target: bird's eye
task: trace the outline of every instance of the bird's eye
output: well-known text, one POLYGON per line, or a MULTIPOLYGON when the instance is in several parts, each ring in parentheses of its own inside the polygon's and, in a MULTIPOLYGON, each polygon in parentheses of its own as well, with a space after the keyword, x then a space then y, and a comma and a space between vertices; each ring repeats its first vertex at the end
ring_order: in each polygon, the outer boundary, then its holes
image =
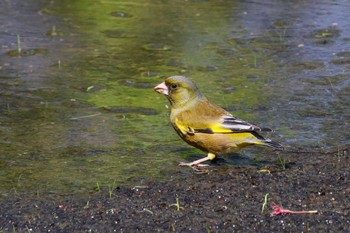
POLYGON ((171 87, 171 89, 175 89, 179 86, 176 84, 172 84, 171 87))

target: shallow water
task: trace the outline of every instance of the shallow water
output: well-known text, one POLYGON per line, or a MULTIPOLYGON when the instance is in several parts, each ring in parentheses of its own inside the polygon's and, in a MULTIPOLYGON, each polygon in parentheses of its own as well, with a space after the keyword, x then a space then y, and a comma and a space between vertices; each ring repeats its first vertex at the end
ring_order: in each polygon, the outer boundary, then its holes
MULTIPOLYGON (((66 193, 91 191, 101 186, 111 186, 123 184, 139 184, 148 179, 159 179, 173 175, 186 175, 183 170, 179 173, 177 162, 188 159, 192 160, 203 153, 181 142, 170 126, 165 98, 153 92, 153 86, 161 82, 164 77, 176 74, 182 74, 192 78, 210 99, 246 120, 275 129, 275 133, 268 136, 286 145, 302 150, 329 149, 349 143, 349 119, 350 81, 349 77, 350 59, 350 25, 348 19, 349 5, 346 0, 331 1, 264 1, 264 5, 258 1, 168 1, 97 1, 88 4, 84 1, 6 1, 0 2, 0 136, 0 190, 2 197, 14 193, 66 193)), ((275 161, 269 150, 255 149, 243 153, 242 157, 233 156, 228 160, 230 164, 244 164, 247 158, 275 161)))

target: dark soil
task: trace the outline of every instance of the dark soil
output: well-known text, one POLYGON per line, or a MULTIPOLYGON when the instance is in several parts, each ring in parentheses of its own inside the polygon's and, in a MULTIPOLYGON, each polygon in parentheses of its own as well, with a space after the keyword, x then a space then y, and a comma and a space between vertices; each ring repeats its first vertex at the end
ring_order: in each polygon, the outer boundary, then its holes
POLYGON ((281 165, 273 165, 264 168, 271 172, 258 172, 258 169, 248 167, 220 166, 213 168, 206 174, 192 174, 160 182, 152 181, 141 187, 119 187, 114 190, 113 195, 109 196, 108 190, 103 190, 87 196, 77 195, 61 196, 41 198, 37 197, 14 197, 1 203, 0 232, 350 232, 350 154, 345 152, 340 155, 310 154, 299 154, 293 155, 292 162, 287 163, 284 170, 281 165), (286 209, 295 210, 318 210, 316 214, 288 214, 272 216, 272 203, 276 203, 286 209), (266 209, 262 212, 264 197, 269 194, 266 209), (179 200, 179 206, 173 205, 179 200))

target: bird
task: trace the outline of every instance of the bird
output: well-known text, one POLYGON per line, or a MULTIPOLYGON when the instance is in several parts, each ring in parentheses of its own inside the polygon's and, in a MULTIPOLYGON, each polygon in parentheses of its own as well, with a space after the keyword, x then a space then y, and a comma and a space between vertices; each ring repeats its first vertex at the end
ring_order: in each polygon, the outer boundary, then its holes
POLYGON ((170 103, 170 120, 173 127, 177 133, 186 143, 207 153, 206 157, 190 162, 181 162, 178 166, 186 166, 194 168, 209 166, 203 162, 216 159, 218 155, 231 153, 239 150, 245 147, 253 145, 259 145, 271 147, 279 150, 283 150, 283 146, 279 143, 263 137, 258 133, 264 131, 272 131, 271 129, 263 127, 259 127, 246 121, 239 119, 221 107, 213 103, 202 93, 191 79, 183 76, 172 76, 167 78, 161 83, 153 88, 156 92, 165 96, 170 103))

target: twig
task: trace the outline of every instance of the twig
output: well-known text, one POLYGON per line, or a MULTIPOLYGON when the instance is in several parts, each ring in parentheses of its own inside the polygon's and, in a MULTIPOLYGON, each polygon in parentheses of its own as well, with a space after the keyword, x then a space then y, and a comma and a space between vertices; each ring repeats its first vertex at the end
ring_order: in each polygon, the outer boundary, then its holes
POLYGON ((318 211, 317 210, 303 211, 293 211, 286 209, 284 209, 280 206, 274 203, 273 202, 273 207, 274 211, 271 214, 271 216, 275 216, 283 214, 311 214, 318 213, 318 211))
POLYGON ((20 55, 22 50, 21 48, 20 35, 21 34, 17 34, 17 49, 18 55, 20 55))
POLYGON ((69 119, 73 120, 77 120, 87 118, 93 117, 101 115, 101 113, 97 113, 95 114, 82 116, 78 117, 73 117, 69 119))
POLYGON ((271 174, 271 171, 268 169, 261 169, 256 172, 261 173, 266 173, 271 174))
POLYGON ((154 215, 153 211, 150 210, 146 208, 143 208, 142 211, 139 212, 146 212, 152 215, 154 215))

